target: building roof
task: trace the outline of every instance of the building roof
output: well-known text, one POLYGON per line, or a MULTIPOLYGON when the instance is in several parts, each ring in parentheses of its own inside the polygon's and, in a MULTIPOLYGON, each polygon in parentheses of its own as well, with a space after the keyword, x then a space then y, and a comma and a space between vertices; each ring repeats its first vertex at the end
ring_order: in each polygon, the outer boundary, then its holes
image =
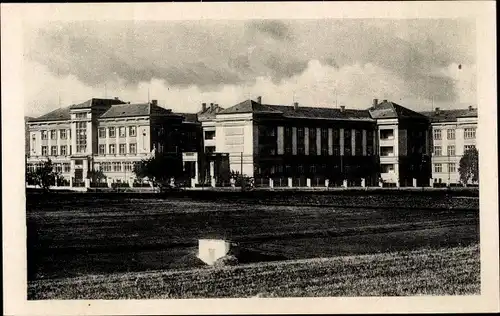
POLYGON ((121 104, 125 104, 125 102, 120 100, 117 98, 111 99, 93 98, 91 99, 79 104, 74 104, 70 106, 70 109, 85 109, 90 108, 94 105, 108 105, 108 106, 112 105, 121 104))
POLYGON ((423 114, 413 111, 402 106, 396 103, 384 100, 384 101, 376 105, 369 108, 368 110, 372 118, 377 119, 386 119, 395 118, 399 119, 404 118, 416 118, 420 119, 427 118, 423 114))
POLYGON ((430 118, 431 122, 438 122, 457 121, 458 118, 477 117, 478 113, 477 108, 471 108, 467 109, 462 109, 446 110, 432 111, 420 112, 424 115, 430 118))
POLYGON ((198 121, 198 114, 196 113, 175 113, 173 114, 179 115, 183 117, 184 117, 184 122, 191 123, 197 123, 198 121))
POLYGON ((57 121, 70 120, 70 107, 64 107, 66 108, 61 108, 57 109, 38 117, 32 119, 28 121, 30 122, 51 121, 57 121))
POLYGON ((225 110, 225 109, 221 107, 217 104, 212 104, 214 105, 207 106, 207 107, 204 111, 203 109, 196 114, 198 114, 198 118, 201 122, 201 120, 214 119, 217 114, 225 110))
POLYGON ((125 117, 148 116, 152 115, 155 116, 176 116, 170 109, 166 109, 162 107, 149 103, 140 103, 136 104, 124 104, 114 105, 108 110, 99 117, 102 118, 116 118, 125 117))
POLYGON ((276 114, 292 118, 304 118, 327 119, 342 119, 346 120, 353 119, 371 120, 368 110, 362 110, 346 109, 342 110, 337 108, 315 107, 309 107, 299 106, 296 108, 293 106, 279 105, 261 104, 252 100, 246 100, 219 113, 221 114, 246 113, 271 114, 276 114))

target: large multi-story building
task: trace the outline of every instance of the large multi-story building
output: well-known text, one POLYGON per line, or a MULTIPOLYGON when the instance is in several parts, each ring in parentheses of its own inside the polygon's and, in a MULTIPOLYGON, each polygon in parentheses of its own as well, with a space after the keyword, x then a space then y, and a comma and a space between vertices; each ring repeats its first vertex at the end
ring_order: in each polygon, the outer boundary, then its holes
POLYGON ((156 152, 175 155, 182 159, 182 153, 187 150, 195 150, 199 148, 191 148, 191 141, 186 141, 186 137, 193 137, 191 132, 184 132, 183 125, 184 117, 157 105, 156 99, 149 103, 135 104, 126 103, 118 99, 102 99, 94 98, 85 102, 58 109, 37 118, 31 119, 28 123, 30 144, 26 167, 33 169, 42 161, 50 158, 54 164, 56 171, 60 173, 66 181, 65 185, 76 186, 89 186, 88 172, 92 170, 101 170, 106 176, 106 182, 131 183, 135 178, 134 171, 134 164, 156 152))
POLYGON ((363 178, 366 184, 378 184, 379 180, 395 185, 413 185, 413 178, 419 179, 424 168, 423 157, 426 153, 426 141, 428 124, 425 116, 386 100, 380 103, 376 99, 370 109, 364 110, 305 107, 300 106, 297 102, 292 106, 263 104, 260 96, 257 101, 247 100, 217 113, 214 119, 216 152, 229 154, 230 169, 244 172, 248 176, 264 178, 283 177, 291 177, 299 184, 305 184, 305 178, 316 178, 318 182, 328 178, 333 182, 347 180, 353 184, 359 184, 363 178))
POLYGON ((295 102, 292 106, 264 104, 259 96, 256 101, 247 100, 225 109, 212 102, 209 107, 205 102, 198 113, 175 113, 158 105, 156 101, 133 105, 116 99, 93 99, 31 119, 28 123, 29 150, 26 163, 30 168, 50 156, 57 170, 71 186, 90 185, 85 180, 89 171, 98 169, 104 172, 108 182, 134 182, 133 164, 157 152, 166 153, 177 156, 185 175, 196 183, 218 183, 227 181, 229 172, 234 171, 259 179, 293 179, 293 186, 306 185, 306 179, 313 179, 318 185, 328 179, 332 185, 339 185, 346 180, 348 185, 364 185, 426 186, 431 183, 459 183, 458 164, 465 150, 476 145, 477 110, 473 108, 447 111, 440 110, 418 113, 393 102, 374 99, 371 107, 361 110, 334 108, 304 107, 295 102))
POLYGON ((476 147, 476 134, 478 115, 477 109, 471 106, 467 109, 445 110, 438 108, 431 112, 423 112, 430 119, 430 132, 432 136, 431 142, 429 146, 432 153, 432 180, 436 185, 443 184, 452 185, 461 183, 458 171, 460 160, 464 153, 467 149, 476 147))

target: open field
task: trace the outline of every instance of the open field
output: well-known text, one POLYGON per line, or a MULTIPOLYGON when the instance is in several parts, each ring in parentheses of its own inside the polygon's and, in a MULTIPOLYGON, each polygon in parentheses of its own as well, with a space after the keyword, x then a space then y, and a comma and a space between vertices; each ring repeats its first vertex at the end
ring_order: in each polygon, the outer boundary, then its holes
POLYGON ((480 277, 479 246, 473 246, 440 249, 436 250, 426 249, 379 254, 260 263, 231 267, 196 269, 184 271, 150 272, 99 275, 53 280, 43 280, 28 283, 28 299, 138 299, 252 297, 257 296, 264 297, 389 296, 432 295, 461 295, 480 294, 480 277))
POLYGON ((218 196, 209 195, 200 198, 176 197, 162 199, 144 196, 71 194, 51 195, 28 195, 27 202, 29 280, 61 278, 98 274, 196 268, 202 266, 195 256, 198 238, 215 237, 230 238, 243 246, 285 260, 384 253, 420 249, 442 249, 472 245, 479 242, 478 198, 441 195, 415 195, 411 199, 406 195, 314 195, 309 193, 291 195, 275 194, 254 199, 250 197, 218 196))

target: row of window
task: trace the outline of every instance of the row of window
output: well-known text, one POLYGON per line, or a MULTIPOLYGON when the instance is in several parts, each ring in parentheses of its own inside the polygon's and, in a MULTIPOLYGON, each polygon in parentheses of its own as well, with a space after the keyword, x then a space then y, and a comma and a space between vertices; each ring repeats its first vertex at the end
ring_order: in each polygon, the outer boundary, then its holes
MULTIPOLYGON (((131 143, 128 147, 128 153, 126 144, 119 144, 118 150, 119 148, 119 154, 136 154, 137 152, 137 146, 135 143, 131 143)), ((109 149, 106 153, 106 145, 104 144, 99 144, 98 147, 98 152, 100 155, 109 154, 116 154, 116 144, 109 144, 107 148, 109 149)))
MULTIPOLYGON (((476 137, 476 128, 465 128, 464 131, 464 139, 475 139, 476 137)), ((442 138, 442 130, 440 129, 434 129, 433 133, 434 140, 441 140, 442 138)), ((447 129, 447 135, 446 135, 448 140, 454 140, 455 138, 455 129, 447 129)))
MULTIPOLYGON (((53 165, 53 169, 55 172, 62 173, 62 172, 66 173, 70 172, 71 168, 71 167, 70 163, 54 163, 53 165)), ((36 171, 37 167, 38 169, 38 164, 28 164, 27 167, 28 170, 32 172, 36 171)))
MULTIPOLYGON (((71 138, 71 130, 61 129, 57 130, 49 130, 51 131, 46 130, 42 130, 41 133, 41 139, 43 140, 47 140, 50 132, 50 138, 51 140, 55 140, 57 139, 57 135, 59 132, 59 138, 62 139, 68 139, 68 137, 71 138)), ((36 141, 36 138, 34 134, 33 137, 33 141, 36 141)))
MULTIPOLYGON (((50 154, 52 156, 62 156, 71 155, 72 153, 72 147, 71 145, 67 146, 68 145, 62 145, 60 146, 50 146, 50 154), (68 148, 69 146, 69 151, 68 152, 68 148)), ((42 156, 48 156, 49 154, 48 149, 49 147, 47 146, 43 146, 41 147, 42 151, 42 156)))
MULTIPOLYGON (((57 140, 57 135, 59 132, 59 138, 64 140, 65 139, 71 138, 71 130, 61 129, 57 130, 41 130, 41 140, 47 140, 50 133, 50 140, 57 140)), ((109 134, 108 134, 110 138, 116 138, 116 132, 117 128, 111 127, 106 128, 101 126, 98 130, 99 138, 106 138, 106 129, 108 130, 109 134)), ((118 127, 118 133, 119 137, 123 138, 127 136, 126 129, 128 128, 124 127, 118 127)), ((136 127, 131 125, 128 129, 128 137, 136 137, 136 127)), ((86 129, 86 122, 77 122, 77 129, 81 130, 86 129)), ((33 142, 37 139, 33 136, 33 142)), ((77 131, 77 135, 81 135, 78 133, 77 131)))
POLYGON ((99 138, 106 138, 108 134, 109 139, 110 138, 115 138, 117 130, 118 130, 118 135, 121 139, 127 137, 127 128, 128 130, 128 136, 131 137, 137 137, 136 133, 137 131, 136 126, 132 126, 126 127, 122 126, 122 127, 115 128, 117 127, 99 127, 98 132, 99 138), (107 129, 108 133, 105 133, 107 129))
MULTIPOLYGON (((434 164, 434 171, 435 173, 439 173, 443 172, 443 164, 439 163, 435 163, 437 164, 434 164)), ((455 163, 448 163, 448 172, 453 173, 457 171, 455 163)))
MULTIPOLYGON (((447 156, 455 156, 455 146, 453 145, 449 145, 451 146, 447 146, 447 156)), ((434 151, 433 151, 435 156, 441 156, 443 155, 442 150, 442 146, 434 146, 434 151)), ((464 152, 470 149, 475 148, 475 145, 465 145, 464 148, 464 152)))
POLYGON ((94 170, 100 170, 104 172, 117 172, 128 171, 133 172, 134 170, 134 165, 138 164, 140 162, 103 162, 101 163, 95 163, 94 166, 94 170))
MULTIPOLYGON (((72 145, 66 146, 68 145, 63 145, 59 146, 50 146, 50 156, 61 156, 72 155, 72 145), (68 147, 70 148, 68 152, 68 147)), ((134 142, 133 144, 129 144, 128 149, 128 153, 126 144, 119 144, 119 154, 137 154, 137 146, 134 142)), ((102 155, 107 154, 116 154, 116 145, 111 143, 108 147, 108 152, 106 152, 106 145, 102 144, 99 144, 98 153, 102 155)), ((48 146, 42 146, 42 156, 49 156, 48 146)), ((83 150, 84 151, 85 147, 83 150)), ((83 151, 78 151, 81 152, 83 151)))

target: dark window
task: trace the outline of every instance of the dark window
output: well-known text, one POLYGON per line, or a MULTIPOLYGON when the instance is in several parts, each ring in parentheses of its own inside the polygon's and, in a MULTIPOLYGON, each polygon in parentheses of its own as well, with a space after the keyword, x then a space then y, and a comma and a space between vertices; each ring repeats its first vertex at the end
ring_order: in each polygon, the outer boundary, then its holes
POLYGON ((205 131, 205 139, 207 140, 211 140, 215 138, 215 131, 205 131))

